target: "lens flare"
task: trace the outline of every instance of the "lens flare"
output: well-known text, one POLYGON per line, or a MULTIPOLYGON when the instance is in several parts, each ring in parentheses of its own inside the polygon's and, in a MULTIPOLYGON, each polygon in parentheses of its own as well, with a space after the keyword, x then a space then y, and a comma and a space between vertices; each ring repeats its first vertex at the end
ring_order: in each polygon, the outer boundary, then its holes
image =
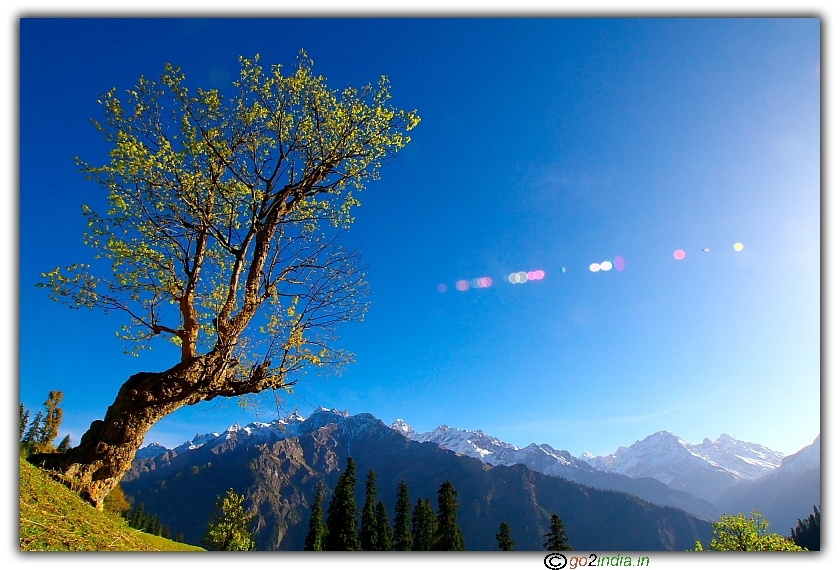
POLYGON ((594 263, 590 264, 589 268, 591 272, 596 272, 600 271, 601 268, 599 263, 594 263))
POLYGON ((675 259, 680 260, 684 259, 686 255, 685 251, 678 249, 673 254, 675 259))
POLYGON ((613 264, 609 261, 604 261, 600 263, 600 269, 603 271, 609 271, 613 268, 613 264))
POLYGON ((623 257, 619 256, 617 256, 614 261, 614 266, 617 271, 623 271, 625 267, 625 261, 623 257))
POLYGON ((744 247, 743 243, 739 242, 736 242, 733 246, 734 250, 738 252, 742 251, 744 248, 744 247))
POLYGON ((562 267, 561 270, 562 273, 565 273, 566 272, 566 268, 564 267, 562 267))
POLYGON ((446 284, 442 283, 437 286, 437 290, 441 293, 443 293, 447 292, 447 288, 446 284))
POLYGON ((523 283, 527 282, 528 278, 527 273, 523 271, 521 271, 517 273, 519 283, 523 283))
POLYGON ((459 280, 456 284, 456 288, 460 291, 465 291, 469 289, 469 282, 466 280, 459 280))
POLYGON ((704 248, 700 251, 703 252, 710 252, 710 248, 706 247, 708 248, 704 248))

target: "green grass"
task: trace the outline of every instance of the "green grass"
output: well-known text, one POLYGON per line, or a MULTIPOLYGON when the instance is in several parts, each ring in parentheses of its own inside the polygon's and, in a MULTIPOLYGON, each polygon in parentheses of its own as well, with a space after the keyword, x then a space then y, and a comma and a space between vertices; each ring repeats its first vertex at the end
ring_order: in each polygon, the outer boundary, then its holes
POLYGON ((20 459, 20 551, 203 551, 200 547, 179 543, 130 528, 124 519, 114 514, 97 510, 66 487, 50 478, 46 472, 20 459))

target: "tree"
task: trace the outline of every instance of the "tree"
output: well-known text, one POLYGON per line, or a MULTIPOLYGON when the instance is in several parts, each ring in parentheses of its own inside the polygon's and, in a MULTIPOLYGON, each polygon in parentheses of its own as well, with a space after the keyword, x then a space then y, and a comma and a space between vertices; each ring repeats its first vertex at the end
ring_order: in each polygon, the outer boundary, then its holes
POLYGON ((436 523, 435 514, 429 499, 424 500, 419 498, 412 513, 412 534, 413 550, 418 551, 428 551, 433 550, 436 527, 436 523))
POLYGON ((24 408, 24 406, 21 402, 20 407, 20 439, 22 440, 24 436, 30 415, 30 411, 24 408))
MULTIPOLYGON (((737 515, 721 515, 720 521, 713 523, 713 535, 710 545, 710 550, 715 551, 802 551, 803 549, 791 540, 774 533, 768 533, 769 523, 758 511, 753 510, 748 520, 742 512, 737 515)), ((696 551, 703 551, 702 544, 698 540, 695 547, 696 551)))
POLYGON ((63 417, 63 412, 59 405, 63 397, 63 392, 54 390, 49 392, 48 399, 44 402, 45 412, 40 431, 39 437, 33 448, 33 453, 50 453, 56 451, 53 442, 58 435, 58 431, 63 417))
POLYGON ((359 530, 359 542, 362 551, 374 551, 379 550, 379 537, 377 532, 376 509, 377 492, 375 483, 376 479, 375 471, 371 470, 368 474, 365 485, 365 501, 362 509, 361 518, 361 524, 359 530))
POLYGON ((71 439, 69 435, 66 435, 61 441, 56 449, 57 453, 64 453, 68 451, 72 447, 71 443, 71 439))
POLYGON ((118 334, 133 355, 160 339, 171 341, 180 351, 179 361, 165 371, 136 373, 123 384, 102 420, 94 421, 77 446, 60 456, 33 456, 32 462, 63 473, 97 507, 128 469, 149 428, 158 420, 181 407, 220 397, 247 397, 269 390, 290 390, 306 371, 327 372, 352 361, 353 355, 335 345, 340 324, 361 319, 367 309, 365 276, 357 253, 344 247, 340 235, 351 226, 358 193, 379 177, 382 166, 411 140, 406 133, 420 123, 416 112, 390 107, 390 84, 384 75, 376 85, 330 91, 324 78, 313 73, 313 62, 302 50, 295 70, 285 76, 280 64, 264 69, 256 59, 240 58, 240 73, 229 98, 216 89, 191 91, 180 68, 167 64, 158 81, 143 77, 120 99, 113 88, 101 97, 104 119, 93 122, 110 148, 109 160, 101 166, 76 158, 81 172, 105 191, 109 205, 105 214, 83 205, 88 228, 83 241, 94 249, 93 264, 79 263, 43 273, 40 284, 59 303, 120 314, 124 319, 118 334))
POLYGON ((21 441, 21 453, 24 455, 29 456, 33 451, 40 441, 42 430, 43 413, 39 411, 34 418, 21 441))
POLYGON ((511 537, 509 525, 505 522, 501 522, 499 532, 495 535, 498 545, 498 550, 503 551, 513 551, 515 543, 511 537))
POLYGON ((355 462, 348 456, 345 471, 340 475, 332 498, 329 505, 326 524, 327 532, 325 550, 332 551, 359 551, 360 547, 357 529, 357 518, 358 510, 355 500, 355 488, 357 481, 355 475, 355 462))
POLYGON ((437 522, 433 550, 440 551, 461 551, 465 550, 464 540, 460 529, 457 523, 457 492, 452 484, 447 480, 440 487, 438 493, 438 505, 437 522))
POLYGON ((112 489, 112 491, 106 497, 104 501, 104 510, 120 515, 122 517, 127 518, 131 507, 120 483, 112 489))
POLYGON ((813 506, 814 513, 810 515, 804 520, 798 518, 798 523, 796 528, 791 530, 791 534, 790 539, 794 541, 797 545, 810 551, 820 551, 820 509, 817 505, 813 506))
POLYGON ((564 529, 563 523, 557 514, 552 514, 550 521, 550 527, 549 532, 543 535, 547 539, 543 546, 549 551, 555 552, 564 551, 571 551, 572 547, 568 543, 568 538, 564 529))
POLYGON ((323 486, 319 484, 311 509, 310 519, 308 532, 305 539, 304 548, 305 551, 323 551, 326 532, 326 528, 323 521, 323 511, 322 504, 324 496, 323 486))
POLYGON ((393 531, 394 537, 394 544, 393 549, 399 551, 408 551, 412 550, 411 518, 411 506, 408 488, 404 480, 401 481, 398 487, 393 531))
POLYGON ((233 489, 229 489, 224 497, 217 496, 217 500, 204 537, 201 542, 208 550, 223 551, 249 551, 256 550, 256 543, 250 529, 251 523, 255 515, 246 513, 243 505, 245 500, 245 496, 236 494, 233 489))
POLYGON ((383 502, 379 500, 376 506, 376 534, 378 543, 376 550, 383 551, 390 551, 394 550, 393 531, 390 526, 388 516, 387 510, 383 502))

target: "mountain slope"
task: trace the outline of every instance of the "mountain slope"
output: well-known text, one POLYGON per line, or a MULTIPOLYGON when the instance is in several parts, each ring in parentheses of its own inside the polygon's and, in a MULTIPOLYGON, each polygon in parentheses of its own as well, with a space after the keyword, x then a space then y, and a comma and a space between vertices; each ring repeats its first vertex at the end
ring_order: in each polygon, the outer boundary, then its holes
POLYGON ((257 536, 259 549, 301 550, 309 519, 309 506, 319 482, 324 482, 328 502, 349 454, 356 462, 359 482, 356 488, 357 505, 362 505, 365 477, 369 469, 375 469, 380 498, 393 518, 396 488, 401 479, 406 481, 413 504, 421 496, 435 501, 439 485, 447 479, 458 489, 459 521, 468 550, 496 550, 495 534, 501 521, 509 523, 518 550, 542 550, 542 535, 547 531, 551 513, 560 514, 573 547, 586 550, 680 550, 692 547, 696 539, 708 540, 712 526, 679 510, 656 506, 624 493, 599 490, 535 472, 521 465, 492 467, 473 458, 460 456, 435 444, 410 441, 367 413, 354 416, 319 409, 306 420, 292 419, 231 429, 197 448, 138 459, 122 483, 127 493, 159 516, 176 533, 183 532, 189 541, 203 533, 216 496, 231 487, 248 497, 247 506, 257 512, 257 536))
POLYGON ((713 504, 683 491, 670 488, 662 482, 649 477, 632 478, 623 474, 600 471, 584 460, 573 457, 568 451, 555 449, 547 444, 538 445, 533 443, 522 449, 488 435, 481 430, 471 431, 442 425, 430 432, 417 432, 399 418, 390 428, 414 441, 434 443, 453 452, 478 459, 492 466, 522 464, 537 472, 550 476, 559 477, 591 487, 626 492, 658 505, 677 507, 704 520, 717 520, 719 512, 713 504))
POLYGON ((738 484, 729 489, 717 500, 717 504, 724 512, 733 514, 739 512, 748 513, 755 508, 764 515, 770 523, 770 530, 788 536, 791 528, 796 526, 798 519, 806 517, 812 512, 812 507, 820 505, 821 500, 820 453, 820 436, 818 435, 814 442, 796 453, 784 458, 779 468, 756 480, 738 484))

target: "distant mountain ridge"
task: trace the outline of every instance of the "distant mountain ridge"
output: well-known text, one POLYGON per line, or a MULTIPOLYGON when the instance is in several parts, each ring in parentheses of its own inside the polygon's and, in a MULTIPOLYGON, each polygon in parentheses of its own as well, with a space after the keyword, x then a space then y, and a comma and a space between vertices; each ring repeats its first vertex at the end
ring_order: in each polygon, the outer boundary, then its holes
POLYGON ((633 478, 652 477, 674 489, 683 490, 713 503, 729 488, 739 483, 754 480, 779 468, 785 455, 757 444, 741 441, 723 433, 717 440, 711 441, 706 437, 701 444, 690 444, 671 432, 659 431, 627 447, 622 446, 613 454, 597 457, 587 453, 581 455, 581 459, 599 470, 623 474, 633 478))

